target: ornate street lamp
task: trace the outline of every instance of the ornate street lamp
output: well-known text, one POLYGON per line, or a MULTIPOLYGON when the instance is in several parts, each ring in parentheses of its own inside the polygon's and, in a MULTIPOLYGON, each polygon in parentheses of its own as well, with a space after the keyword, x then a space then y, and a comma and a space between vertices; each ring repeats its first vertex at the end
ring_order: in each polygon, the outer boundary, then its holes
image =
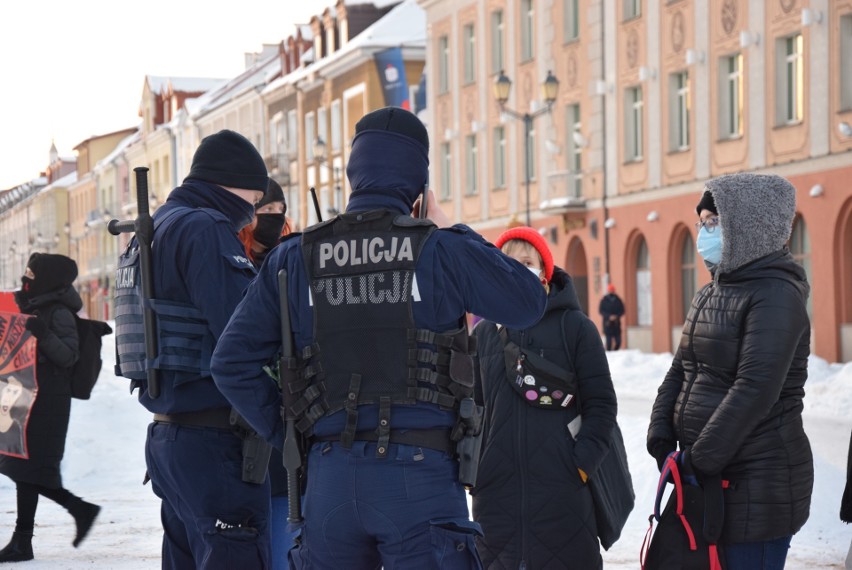
POLYGON ((523 121, 524 125, 525 171, 526 207, 526 225, 531 226, 530 203, 530 175, 531 171, 530 136, 534 120, 539 117, 550 112, 553 105, 557 98, 559 87, 559 80, 549 71, 541 86, 543 99, 547 105, 533 112, 520 113, 505 106, 508 100, 512 83, 508 76, 501 70, 493 86, 495 98, 500 106, 502 112, 516 119, 523 121))

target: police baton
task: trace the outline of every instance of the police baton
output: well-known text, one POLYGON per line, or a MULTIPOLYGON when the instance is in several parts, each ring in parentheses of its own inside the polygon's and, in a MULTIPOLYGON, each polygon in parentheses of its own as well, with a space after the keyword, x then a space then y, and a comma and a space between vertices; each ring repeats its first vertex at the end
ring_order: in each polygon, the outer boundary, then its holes
POLYGON ((322 222, 322 215, 315 187, 312 186, 310 189, 312 200, 318 222, 322 222))
POLYGON ((133 220, 121 221, 114 219, 109 222, 107 228, 111 234, 117 236, 122 233, 135 233, 140 255, 141 289, 144 306, 142 315, 144 328, 146 359, 148 363, 146 367, 147 379, 147 391, 150 398, 157 399, 160 393, 158 370, 149 364, 156 358, 158 350, 156 331, 156 315, 147 302, 153 298, 152 254, 151 250, 154 228, 153 220, 149 213, 149 205, 147 173, 149 169, 145 167, 135 167, 135 172, 137 195, 137 218, 133 220))
POLYGON ((283 269, 278 272, 279 295, 281 326, 281 357, 279 363, 279 374, 281 381, 282 403, 281 414, 285 424, 285 438, 282 451, 283 465, 287 473, 288 507, 288 522, 293 523, 302 523, 301 502, 301 490, 299 470, 302 466, 302 459, 298 436, 295 424, 295 416, 291 410, 295 400, 295 396, 291 391, 295 377, 295 368, 293 356, 293 341, 289 315, 287 280, 287 271, 283 269))

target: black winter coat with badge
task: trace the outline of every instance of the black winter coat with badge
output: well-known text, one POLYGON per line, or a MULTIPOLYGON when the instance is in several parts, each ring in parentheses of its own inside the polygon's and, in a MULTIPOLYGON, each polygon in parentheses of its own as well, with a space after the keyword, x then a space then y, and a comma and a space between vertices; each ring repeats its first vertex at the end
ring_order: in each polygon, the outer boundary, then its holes
POLYGON ((53 489, 62 487, 60 464, 64 454, 71 407, 71 391, 70 378, 71 368, 79 357, 77 328, 74 314, 82 308, 82 300, 73 286, 61 290, 42 294, 24 302, 20 308, 23 313, 46 318, 49 330, 45 337, 37 341, 37 355, 36 374, 38 385, 38 393, 32 408, 26 430, 29 460, 0 455, 0 472, 14 480, 40 485, 53 489))
POLYGON ((670 369, 660 387, 653 408, 648 434, 648 451, 678 444, 691 450, 692 465, 699 475, 718 475, 731 483, 724 492, 726 513, 721 543, 739 543, 771 540, 795 534, 808 518, 813 481, 813 458, 801 417, 809 351, 810 329, 806 306, 808 289, 805 272, 786 249, 767 255, 730 272, 721 274, 697 292, 685 324, 681 342, 670 369))
POLYGON ((485 569, 518 569, 522 563, 531 569, 568 569, 587 570, 602 567, 591 493, 578 472, 579 467, 592 479, 608 447, 617 412, 617 404, 605 351, 594 323, 581 311, 571 279, 562 269, 555 268, 545 314, 537 324, 526 330, 507 330, 509 339, 527 351, 532 351, 564 369, 575 371, 577 391, 583 412, 582 426, 575 442, 566 426, 577 414, 576 398, 564 409, 554 397, 553 409, 533 407, 515 389, 516 374, 507 372, 502 341, 493 322, 481 321, 475 328, 480 358, 481 395, 485 406, 485 431, 476 487, 472 491, 474 520, 482 525, 485 538, 476 541, 485 569))

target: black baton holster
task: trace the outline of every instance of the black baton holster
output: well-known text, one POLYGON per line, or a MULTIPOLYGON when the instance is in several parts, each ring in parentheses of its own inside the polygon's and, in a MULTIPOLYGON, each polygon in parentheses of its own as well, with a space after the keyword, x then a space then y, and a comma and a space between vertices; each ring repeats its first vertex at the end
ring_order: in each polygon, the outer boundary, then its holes
POLYGON ((476 482, 483 434, 483 407, 476 405, 474 399, 469 397, 461 399, 459 411, 459 420, 455 433, 462 432, 461 436, 456 443, 456 453, 459 463, 459 482, 468 487, 474 487, 476 482))
POLYGON ((235 427, 237 434, 242 438, 242 482, 261 484, 265 481, 267 475, 269 462, 272 450, 272 446, 253 429, 233 408, 230 417, 231 424, 235 427))

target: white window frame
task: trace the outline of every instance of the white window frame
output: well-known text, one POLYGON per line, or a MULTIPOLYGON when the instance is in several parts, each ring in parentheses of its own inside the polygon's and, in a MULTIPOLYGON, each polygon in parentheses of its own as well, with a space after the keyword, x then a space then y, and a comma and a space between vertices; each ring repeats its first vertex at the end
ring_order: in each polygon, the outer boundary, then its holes
POLYGON ((450 68, 449 45, 449 36, 443 35, 438 38, 438 93, 443 94, 449 92, 450 86, 450 68))
POLYGON ((676 152, 688 150, 690 146, 690 84, 688 71, 685 70, 670 74, 669 88, 670 96, 670 107, 669 124, 670 142, 669 147, 672 152, 676 152))
POLYGON ((317 111, 317 137, 323 140, 326 144, 326 148, 329 149, 328 130, 328 113, 326 107, 320 107, 317 111))
POLYGON ((641 86, 632 86, 625 90, 625 153, 627 162, 637 162, 643 160, 643 127, 644 98, 641 86))
POLYGON ((495 10, 491 15, 491 73, 498 73, 504 69, 505 65, 505 22, 503 10, 495 10))
POLYGON ((852 110, 852 13, 848 13, 841 16, 840 21, 840 35, 839 39, 840 53, 840 67, 839 71, 840 81, 840 111, 848 111, 852 110))
POLYGON ((780 126, 798 124, 804 119, 804 65, 803 52, 804 42, 803 37, 800 33, 777 39, 776 44, 776 123, 780 126))
POLYGON ((332 101, 330 110, 331 122, 330 144, 333 152, 340 152, 342 145, 342 115, 341 110, 342 108, 340 99, 332 101))
POLYGON ((641 0, 624 0, 623 7, 624 5, 624 20, 627 20, 640 17, 642 13, 641 0))
POLYGON ((521 49, 520 58, 522 62, 532 60, 535 56, 535 16, 534 11, 535 9, 534 0, 521 0, 520 34, 521 42, 521 49))
POLYGON ((271 150, 275 155, 279 156, 286 153, 290 143, 287 139, 287 127, 286 118, 283 112, 278 112, 270 119, 270 130, 271 150))
POLYGON ((563 0, 563 23, 564 43, 568 43, 578 39, 580 30, 579 21, 580 17, 579 4, 579 0, 563 0))
POLYGON ((465 136, 465 177, 466 181, 465 190, 465 195, 471 196, 478 194, 478 146, 477 135, 474 133, 465 136))
POLYGON ((451 189, 452 187, 452 148, 450 142, 443 142, 440 147, 441 151, 440 160, 441 158, 441 186, 439 190, 439 195, 441 200, 449 200, 452 195, 451 189))
POLYGON ((288 137, 288 145, 287 149, 290 156, 295 156, 298 146, 298 119, 297 112, 295 109, 288 111, 287 121, 288 137))
POLYGON ((314 158, 314 144, 317 135, 316 130, 316 118, 314 112, 312 111, 305 114, 305 144, 306 160, 311 162, 314 158))
POLYGON ((506 162, 507 152, 505 127, 501 126, 494 127, 493 132, 493 139, 494 165, 493 169, 494 183, 495 188, 506 188, 506 170, 507 166, 506 162))
POLYGON ((473 83, 476 79, 476 46, 475 27, 473 23, 468 23, 463 26, 463 82, 466 84, 473 83))
POLYGON ((720 102, 719 125, 720 138, 727 139, 740 138, 743 133, 744 87, 744 78, 742 73, 743 65, 743 56, 740 52, 721 57, 719 61, 719 98, 720 102))
POLYGON ((568 187, 570 196, 578 198, 582 197, 582 184, 583 180, 582 163, 582 156, 583 148, 575 142, 574 133, 582 134, 581 111, 579 103, 568 104, 566 110, 567 130, 566 132, 570 134, 566 138, 567 151, 566 156, 569 179, 568 187))

